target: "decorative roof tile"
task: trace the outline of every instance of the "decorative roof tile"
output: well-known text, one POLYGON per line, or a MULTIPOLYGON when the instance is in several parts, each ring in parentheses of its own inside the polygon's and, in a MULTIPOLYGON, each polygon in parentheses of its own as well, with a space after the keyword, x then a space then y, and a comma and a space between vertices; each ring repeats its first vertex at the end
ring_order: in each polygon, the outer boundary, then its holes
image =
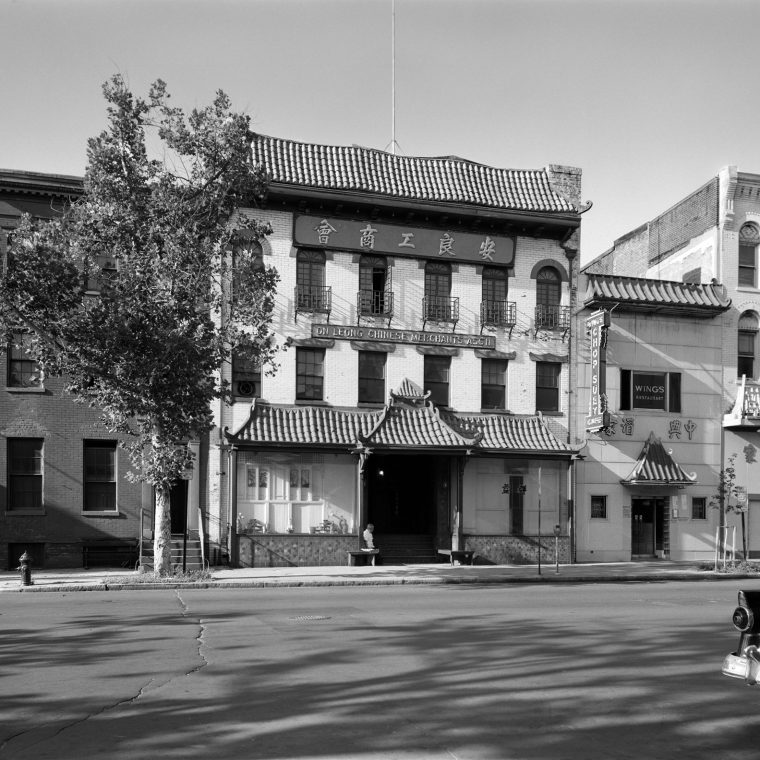
POLYGON ((645 308, 650 311, 655 310, 711 316, 729 309, 731 302, 724 286, 715 284, 704 284, 597 274, 588 274, 588 284, 584 302, 584 306, 601 308, 606 305, 618 304, 620 308, 645 308))
POLYGON ((572 453, 570 446, 557 438, 549 429, 541 416, 521 416, 492 414, 470 415, 459 414, 455 416, 459 428, 482 435, 477 448, 481 450, 506 450, 515 451, 572 453))
POLYGON ((651 432, 649 438, 645 443, 632 471, 621 483, 628 485, 690 485, 696 483, 696 473, 688 474, 674 459, 671 453, 665 449, 660 439, 651 432))
POLYGON ((577 213, 578 209, 568 199, 552 188, 547 170, 520 170, 498 169, 456 157, 427 158, 397 155, 382 151, 355 146, 335 146, 311 144, 256 134, 252 143, 254 161, 268 173, 270 182, 323 189, 369 193, 381 196, 420 201, 445 202, 520 211, 551 213, 577 213))
POLYGON ((299 407, 269 405, 257 401, 252 405, 250 417, 236 432, 226 434, 229 442, 262 447, 300 446, 355 449, 364 447, 398 449, 472 450, 486 452, 508 451, 571 454, 571 448, 554 436, 541 417, 501 415, 460 415, 439 412, 432 404, 417 406, 391 404, 379 410, 364 411, 305 406, 299 407))

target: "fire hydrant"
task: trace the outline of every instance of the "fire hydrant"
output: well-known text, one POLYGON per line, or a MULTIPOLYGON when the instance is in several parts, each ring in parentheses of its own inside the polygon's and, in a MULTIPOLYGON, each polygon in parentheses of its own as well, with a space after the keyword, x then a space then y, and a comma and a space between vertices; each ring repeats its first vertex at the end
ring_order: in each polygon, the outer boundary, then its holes
POLYGON ((21 583, 22 586, 34 585, 31 576, 31 565, 32 557, 25 551, 19 559, 20 565, 17 569, 20 571, 21 583))

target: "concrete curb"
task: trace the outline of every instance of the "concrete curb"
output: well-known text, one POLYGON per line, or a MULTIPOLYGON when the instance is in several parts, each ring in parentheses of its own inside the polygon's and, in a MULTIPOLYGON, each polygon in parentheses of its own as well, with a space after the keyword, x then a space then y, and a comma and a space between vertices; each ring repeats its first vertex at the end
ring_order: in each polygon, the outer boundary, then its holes
POLYGON ((324 576, 316 577, 289 577, 280 579, 242 580, 217 579, 197 582, 137 583, 126 582, 58 583, 52 582, 42 585, 20 586, 0 585, 0 593, 63 593, 93 591, 200 589, 260 589, 283 588, 415 585, 490 585, 569 584, 662 583, 670 581, 707 582, 760 580, 760 576, 753 574, 716 573, 712 571, 697 572, 681 572, 675 571, 666 573, 565 575, 516 575, 512 577, 452 576, 439 576, 431 577, 415 576, 357 577, 353 578, 324 576))

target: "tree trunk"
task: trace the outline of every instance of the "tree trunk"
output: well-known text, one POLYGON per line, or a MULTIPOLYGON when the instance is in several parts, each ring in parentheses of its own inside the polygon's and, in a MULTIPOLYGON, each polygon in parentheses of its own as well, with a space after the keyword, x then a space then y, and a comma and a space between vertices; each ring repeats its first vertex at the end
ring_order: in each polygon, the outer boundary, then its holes
POLYGON ((172 574, 171 557, 171 527, 170 492, 168 488, 157 487, 155 493, 154 543, 154 571, 161 576, 167 576, 172 574))
POLYGON ((743 558, 746 563, 747 560, 747 548, 746 541, 745 518, 745 514, 744 509, 742 509, 741 516, 742 542, 743 558))

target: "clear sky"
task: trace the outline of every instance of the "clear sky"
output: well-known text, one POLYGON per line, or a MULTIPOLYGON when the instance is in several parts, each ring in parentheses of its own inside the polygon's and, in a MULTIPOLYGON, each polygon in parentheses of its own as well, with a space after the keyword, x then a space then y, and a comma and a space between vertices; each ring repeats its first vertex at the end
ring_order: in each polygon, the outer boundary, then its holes
MULTIPOLYGON (((652 218, 732 163, 747 172, 760 172, 760 109, 757 83, 760 0, 395 0, 395 140, 404 155, 456 155, 501 168, 536 169, 555 162, 583 169, 583 199, 595 203, 583 220, 582 262, 608 249, 613 239, 652 218)), ((208 105, 217 89, 228 92, 236 109, 249 113, 256 132, 310 142, 388 148, 392 140, 392 0, 0 0, 0 167, 78 175, 84 172, 86 140, 106 124, 101 84, 118 71, 141 96, 157 77, 166 80, 174 103, 186 108, 208 105)))

